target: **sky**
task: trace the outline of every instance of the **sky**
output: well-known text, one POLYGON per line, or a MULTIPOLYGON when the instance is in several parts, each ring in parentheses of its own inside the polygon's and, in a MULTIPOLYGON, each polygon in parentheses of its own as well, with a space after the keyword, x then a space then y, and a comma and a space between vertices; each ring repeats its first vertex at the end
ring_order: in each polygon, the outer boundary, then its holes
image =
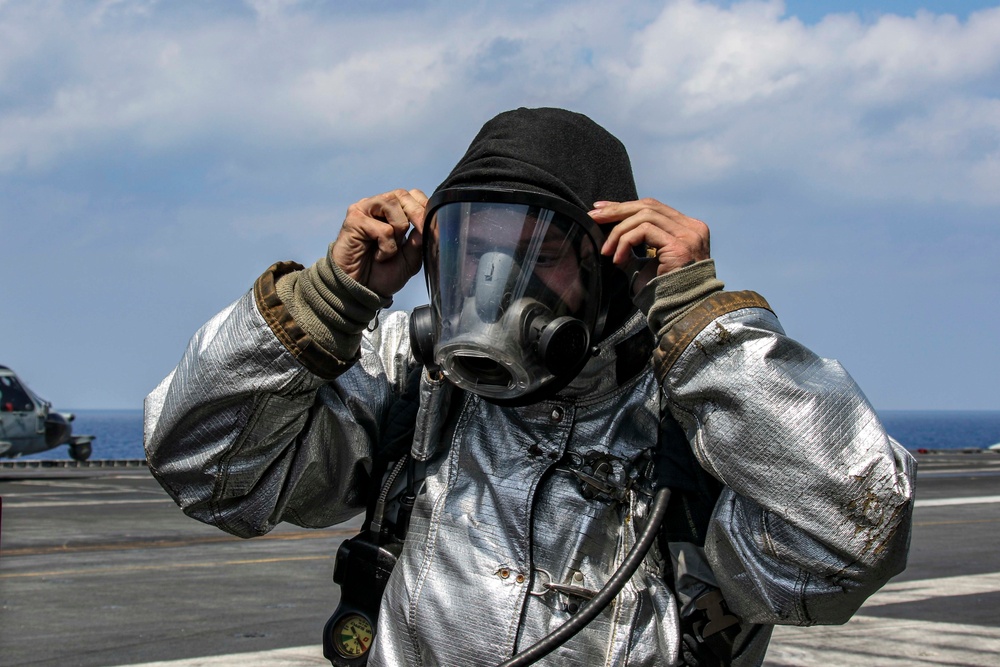
MULTIPOLYGON (((618 136, 629 150, 640 191, 708 223, 719 276, 731 290, 752 289, 767 297, 787 333, 824 357, 839 359, 878 409, 1000 409, 1000 2, 642 0, 637 2, 510 0, 504 3, 387 0, 383 2, 132 0, 0 1, 0 361, 59 409, 140 408, 144 397, 175 365, 196 328, 242 294, 271 263, 287 259, 309 264, 325 253, 351 202, 398 187, 434 190, 488 118, 512 107, 559 106, 586 114, 618 136)), ((423 282, 414 279, 395 300, 407 308, 427 301, 423 282)))

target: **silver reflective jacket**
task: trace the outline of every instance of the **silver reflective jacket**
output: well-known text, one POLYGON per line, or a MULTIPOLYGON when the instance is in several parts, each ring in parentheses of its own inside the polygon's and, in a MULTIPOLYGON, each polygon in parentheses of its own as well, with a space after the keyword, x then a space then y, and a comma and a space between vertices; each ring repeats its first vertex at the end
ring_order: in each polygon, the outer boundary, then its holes
MULTIPOLYGON (((656 444, 661 402, 682 426, 702 467, 725 484, 709 525, 704 549, 673 543, 667 555, 655 548, 612 605, 542 665, 670 665, 679 662, 679 614, 704 585, 717 585, 742 623, 734 665, 761 663, 773 624, 844 623, 868 596, 905 566, 912 504, 913 460, 885 432, 864 396, 839 363, 818 357, 785 335, 764 301, 751 293, 721 293, 710 298, 669 330, 654 352, 654 363, 619 387, 615 380, 615 344, 646 326, 640 314, 608 341, 575 382, 554 399, 525 408, 502 408, 423 377, 414 453, 428 462, 429 476, 415 509, 405 547, 383 600, 371 665, 496 665, 562 624, 591 591, 599 589, 628 551, 644 522, 651 491, 643 472, 644 452, 656 444), (607 462, 614 491, 594 494, 578 471, 597 459, 607 462), (675 581, 663 581, 663 558, 672 559, 675 581)), ((275 317, 258 290, 232 304, 197 332, 178 366, 146 399, 145 443, 151 471, 187 514, 240 536, 261 535, 281 521, 318 528, 344 521, 363 510, 362 480, 387 413, 412 366, 406 313, 382 314, 378 327, 364 337, 358 359, 324 378, 306 369, 295 354, 294 325, 275 317)))

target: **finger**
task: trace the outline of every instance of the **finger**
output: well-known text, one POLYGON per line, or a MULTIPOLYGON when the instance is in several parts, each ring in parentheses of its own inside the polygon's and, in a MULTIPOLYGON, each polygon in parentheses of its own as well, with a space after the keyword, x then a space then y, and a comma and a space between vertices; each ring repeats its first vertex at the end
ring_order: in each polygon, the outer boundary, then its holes
POLYGON ((615 264, 621 266, 631 261, 634 257, 633 248, 638 247, 644 244, 657 249, 677 244, 677 237, 658 225, 646 222, 622 230, 616 229, 615 238, 609 239, 609 243, 614 243, 610 247, 610 252, 605 254, 613 254, 612 259, 615 264))
POLYGON ((675 209, 653 198, 643 198, 643 199, 625 202, 599 201, 594 203, 594 207, 590 214, 601 223, 619 221, 636 214, 645 209, 652 210, 671 217, 687 217, 675 209))
POLYGON ((368 243, 375 245, 374 261, 383 262, 395 256, 399 250, 399 245, 397 241, 393 226, 382 221, 367 216, 357 221, 355 226, 361 233, 368 243))
MULTIPOLYGON (((591 217, 599 224, 605 224, 626 221, 631 218, 656 222, 665 228, 670 229, 666 221, 671 221, 698 234, 707 234, 707 226, 699 220, 690 217, 663 203, 651 198, 628 202, 612 202, 600 201, 595 203, 595 207, 590 213, 591 217)), ((609 245, 605 254, 609 254, 611 246, 609 245)))
POLYGON ((407 274, 407 279, 417 273, 420 269, 422 262, 422 233, 418 230, 414 229, 411 233, 402 247, 401 255, 407 274))
POLYGON ((420 197, 424 194, 418 190, 408 191, 401 191, 396 191, 397 199, 408 219, 418 231, 422 231, 427 197, 420 197), (417 193, 415 197, 414 193, 417 193))
POLYGON ((417 200, 421 205, 426 206, 428 201, 428 197, 422 190, 418 189, 413 189, 409 191, 409 194, 417 200))
POLYGON ((397 193, 406 191, 397 190, 373 197, 369 201, 369 214, 373 217, 388 223, 400 243, 410 227, 410 221, 398 198, 397 193))
MULTIPOLYGON (((375 241, 377 246, 376 261, 384 261, 394 256, 400 247, 407 243, 407 235, 412 228, 419 230, 422 223, 424 207, 420 200, 427 197, 420 191, 398 189, 359 201, 349 209, 349 218, 350 226, 355 228, 364 242, 375 241)), ((417 236, 410 245, 420 247, 421 238, 417 236)))
MULTIPOLYGON (((393 225, 387 224, 386 215, 392 215, 391 206, 387 205, 382 195, 358 201, 349 207, 342 231, 348 238, 352 238, 366 245, 388 232, 389 236, 394 236, 393 225)), ((399 211, 396 215, 405 217, 397 203, 399 211)))
POLYGON ((656 266, 656 274, 661 275, 682 267, 710 258, 710 251, 707 237, 702 237, 692 232, 685 232, 681 235, 675 236, 658 229, 650 229, 647 225, 635 229, 623 235, 615 252, 614 263, 621 268, 628 270, 629 264, 633 262, 632 255, 632 248, 644 242, 655 249, 656 262, 651 263, 656 266))
MULTIPOLYGON (((611 255, 620 246, 622 237, 636 229, 642 227, 648 226, 652 229, 645 230, 647 234, 654 234, 653 228, 660 231, 656 235, 658 239, 663 233, 672 236, 680 236, 689 230, 680 222, 661 214, 656 213, 648 209, 642 209, 637 213, 621 221, 613 227, 607 230, 607 237, 601 251, 603 255, 611 255)), ((655 243, 651 241, 645 242, 658 248, 664 242, 655 243)), ((631 238, 635 238, 634 234, 631 238)))
POLYGON ((409 233, 402 247, 403 260, 410 277, 418 271, 422 262, 422 235, 428 197, 418 188, 408 191, 397 191, 397 196, 403 208, 413 225, 413 229, 409 233))

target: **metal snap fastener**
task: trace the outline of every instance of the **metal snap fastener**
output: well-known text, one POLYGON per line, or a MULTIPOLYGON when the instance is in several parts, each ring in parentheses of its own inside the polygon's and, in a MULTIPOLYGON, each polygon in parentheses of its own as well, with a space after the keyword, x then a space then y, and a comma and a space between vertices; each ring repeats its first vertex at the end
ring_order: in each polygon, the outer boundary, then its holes
POLYGON ((560 407, 555 407, 551 413, 550 418, 553 422, 558 423, 562 421, 564 414, 564 410, 560 407))

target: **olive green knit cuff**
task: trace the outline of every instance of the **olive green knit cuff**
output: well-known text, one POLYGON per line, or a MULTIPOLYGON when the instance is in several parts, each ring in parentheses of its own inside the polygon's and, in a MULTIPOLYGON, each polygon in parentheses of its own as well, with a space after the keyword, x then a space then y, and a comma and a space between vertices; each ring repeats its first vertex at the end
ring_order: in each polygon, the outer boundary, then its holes
POLYGON ((707 259, 654 278, 634 297, 634 302, 646 314, 648 326, 658 338, 687 312, 708 296, 723 289, 724 283, 716 278, 714 259, 707 259))
POLYGON ((391 304, 391 299, 384 299, 349 276, 331 260, 329 253, 309 268, 282 276, 276 283, 277 295, 286 306, 292 318, 316 343, 339 359, 354 359, 357 355, 362 333, 380 309, 391 304))

